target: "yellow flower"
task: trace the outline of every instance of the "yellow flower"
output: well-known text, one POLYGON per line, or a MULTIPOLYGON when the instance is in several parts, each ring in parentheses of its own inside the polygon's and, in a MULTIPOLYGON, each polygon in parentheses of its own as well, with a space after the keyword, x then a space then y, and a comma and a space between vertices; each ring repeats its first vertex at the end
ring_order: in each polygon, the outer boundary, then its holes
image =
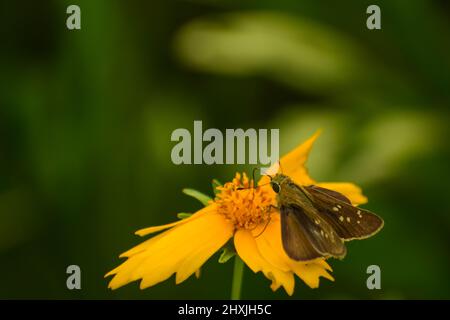
MULTIPOLYGON (((261 272, 272 281, 271 287, 274 291, 282 286, 289 295, 293 295, 296 275, 312 288, 318 287, 321 276, 333 281, 332 276, 327 272, 332 270, 323 258, 305 262, 300 262, 290 259, 285 252, 282 245, 280 219, 279 211, 267 209, 276 204, 275 194, 269 186, 256 188, 250 188, 254 183, 244 175, 237 173, 234 179, 221 187, 217 187, 218 195, 208 205, 188 218, 170 224, 142 229, 135 233, 142 237, 159 231, 166 230, 124 253, 120 256, 128 259, 105 276, 115 275, 109 284, 109 288, 115 289, 131 282, 141 279, 140 288, 144 289, 163 281, 176 274, 176 283, 179 284, 198 271, 207 260, 233 237, 236 252, 253 272, 261 272), (237 188, 249 188, 243 190, 237 188)), ((307 185, 313 184, 340 192, 350 199, 354 205, 365 203, 367 199, 361 194, 361 189, 351 183, 317 183, 309 177, 304 165, 319 131, 305 142, 280 159, 280 168, 298 184, 307 185)), ((266 182, 267 177, 263 177, 259 182, 260 186, 266 182)))

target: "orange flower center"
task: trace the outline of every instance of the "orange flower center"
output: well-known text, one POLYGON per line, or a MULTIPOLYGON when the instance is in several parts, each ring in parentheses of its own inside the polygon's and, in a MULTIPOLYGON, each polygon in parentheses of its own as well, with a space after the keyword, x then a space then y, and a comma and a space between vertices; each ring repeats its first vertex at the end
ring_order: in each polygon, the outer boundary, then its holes
POLYGON ((261 187, 253 188, 254 183, 244 174, 236 173, 235 177, 232 181, 227 183, 223 186, 216 188, 221 192, 216 195, 215 202, 218 207, 218 212, 224 215, 228 220, 232 222, 236 229, 239 228, 252 229, 256 228, 259 224, 268 222, 271 205, 275 205, 275 195, 270 187, 261 187))

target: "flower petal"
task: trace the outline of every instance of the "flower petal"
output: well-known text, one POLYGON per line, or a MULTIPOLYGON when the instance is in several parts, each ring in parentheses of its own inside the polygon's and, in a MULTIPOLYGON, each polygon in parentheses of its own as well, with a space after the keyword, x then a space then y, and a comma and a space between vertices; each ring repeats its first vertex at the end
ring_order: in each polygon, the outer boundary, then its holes
POLYGON ((334 282, 334 278, 328 273, 326 269, 320 261, 327 263, 323 260, 317 260, 319 261, 314 261, 310 263, 293 263, 293 270, 299 278, 301 278, 309 287, 313 288, 317 288, 319 285, 319 278, 322 276, 334 282))
POLYGON ((154 226, 142 229, 139 230, 135 232, 136 235, 143 236, 163 230, 179 225, 180 225, 195 219, 204 214, 211 211, 215 211, 216 210, 216 206, 212 204, 212 205, 207 206, 193 214, 191 216, 181 220, 171 223, 163 225, 158 226, 154 226))
POLYGON ((323 182, 321 183, 317 183, 318 186, 339 192, 345 196, 351 201, 353 205, 357 205, 367 203, 367 199, 362 193, 361 188, 356 185, 352 183, 344 182, 323 182))
MULTIPOLYGON (((305 165, 310 151, 316 139, 317 139, 321 132, 319 129, 318 131, 307 140, 291 151, 280 159, 280 163, 276 163, 271 166, 266 172, 267 174, 272 175, 277 174, 275 173, 280 172, 291 177, 297 184, 306 185, 314 184, 315 182, 309 176, 305 165)), ((267 177, 263 176, 260 181, 260 184, 267 183, 268 181, 267 177)))
POLYGON ((284 271, 288 271, 291 270, 289 257, 286 255, 282 246, 281 237, 281 229, 280 218, 279 214, 271 214, 271 222, 266 226, 264 231, 262 230, 255 230, 253 233, 259 251, 262 257, 271 264, 284 271))
POLYGON ((225 228, 221 227, 214 231, 215 235, 205 246, 201 247, 185 259, 181 264, 177 272, 176 277, 176 283, 178 284, 182 282, 194 273, 217 251, 225 244, 232 235, 232 229, 230 225, 227 225, 225 228))
POLYGON ((253 237, 249 231, 244 229, 236 231, 234 238, 235 247, 237 252, 240 257, 254 273, 262 271, 265 261, 260 255, 253 237))
MULTIPOLYGON (((145 250, 158 240, 163 236, 167 235, 167 233, 162 233, 160 234, 155 236, 149 239, 148 239, 140 244, 121 254, 120 255, 119 257, 122 258, 130 257, 136 254, 145 250)), ((169 230, 165 232, 170 232, 170 230, 169 230)))
POLYGON ((214 211, 209 210, 204 212, 195 219, 185 219, 187 222, 180 224, 169 230, 153 238, 146 241, 147 245, 132 253, 128 252, 129 258, 117 268, 110 272, 108 275, 115 274, 109 285, 110 288, 114 289, 136 280, 142 279, 140 286, 142 289, 148 287, 165 280, 175 273, 177 273, 177 283, 182 282, 198 270, 205 261, 216 251, 225 244, 232 235, 233 229, 232 225, 226 221, 224 217, 214 211))
POLYGON ((264 259, 264 258, 260 253, 257 245, 251 231, 243 229, 240 229, 235 233, 234 240, 235 247, 238 254, 241 258, 249 267, 255 273, 262 271, 265 276, 272 281, 271 288, 275 291, 282 285, 290 296, 293 294, 295 282, 292 271, 284 271, 274 266, 264 259))
POLYGON ((282 173, 289 176, 297 183, 303 185, 313 184, 314 182, 309 176, 305 167, 306 162, 311 149, 315 141, 318 137, 322 131, 319 130, 307 140, 299 146, 281 158, 280 165, 280 169, 282 173))

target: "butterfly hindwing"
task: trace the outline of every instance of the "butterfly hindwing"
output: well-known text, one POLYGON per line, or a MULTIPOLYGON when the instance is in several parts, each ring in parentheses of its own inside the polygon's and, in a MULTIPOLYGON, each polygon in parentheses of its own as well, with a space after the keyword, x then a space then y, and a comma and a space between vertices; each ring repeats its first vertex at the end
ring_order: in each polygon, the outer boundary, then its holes
POLYGON ((319 217, 313 220, 306 214, 302 208, 294 205, 282 205, 280 209, 282 232, 282 240, 284 249, 289 257, 297 261, 306 261, 321 257, 327 257, 331 256, 341 258, 345 256, 346 252, 345 245, 330 225, 326 221, 319 217))
POLYGON ((335 191, 315 186, 309 186, 305 189, 312 195, 314 205, 320 215, 336 232, 343 240, 363 239, 371 236, 378 232, 382 227, 384 223, 382 219, 370 211, 353 206, 345 196, 335 191))

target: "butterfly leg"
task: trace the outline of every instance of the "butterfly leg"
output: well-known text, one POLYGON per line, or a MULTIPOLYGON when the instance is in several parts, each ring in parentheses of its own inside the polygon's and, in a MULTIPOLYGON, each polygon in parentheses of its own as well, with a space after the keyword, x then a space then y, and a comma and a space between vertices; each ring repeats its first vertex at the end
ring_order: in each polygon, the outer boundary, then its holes
POLYGON ((269 218, 263 229, 259 234, 254 237, 257 238, 261 235, 263 234, 271 220, 271 219, 270 215, 269 218))
POLYGON ((272 209, 278 210, 281 209, 277 206, 271 204, 271 205, 268 206, 263 209, 265 211, 269 213, 273 210, 272 209))
MULTIPOLYGON (((263 212, 267 212, 269 214, 269 218, 262 231, 256 236, 254 237, 256 238, 263 234, 263 233, 266 229, 268 225, 271 221, 271 218, 270 213, 272 210, 273 209, 279 210, 280 209, 276 206, 271 204, 263 209, 263 212)), ((256 229, 256 227, 252 229, 252 230, 256 229)))

